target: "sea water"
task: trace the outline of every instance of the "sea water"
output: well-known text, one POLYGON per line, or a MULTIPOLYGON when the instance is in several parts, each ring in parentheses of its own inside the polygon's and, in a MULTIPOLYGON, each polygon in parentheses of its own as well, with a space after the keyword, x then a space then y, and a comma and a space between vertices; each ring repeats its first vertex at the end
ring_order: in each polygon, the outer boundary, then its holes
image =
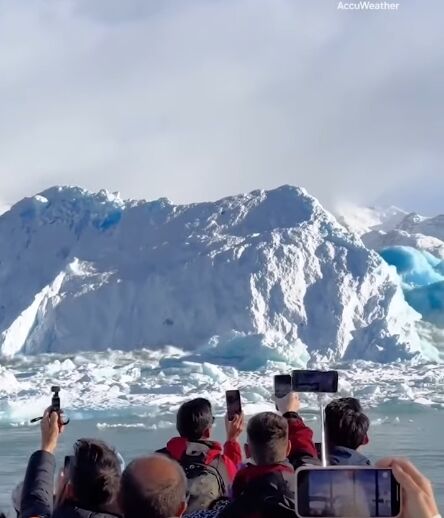
MULTIPOLYGON (((287 365, 268 362, 263 368, 252 371, 238 369, 233 366, 197 362, 184 357, 182 351, 171 349, 163 351, 84 353, 70 356, 50 355, 17 358, 0 367, 0 510, 11 512, 11 490, 23 479, 29 455, 40 445, 39 425, 29 425, 30 418, 40 415, 50 402, 50 385, 60 385, 62 405, 72 419, 61 439, 57 454, 59 467, 64 455, 69 454, 75 440, 81 437, 98 437, 114 445, 127 461, 139 455, 147 454, 165 445, 166 440, 174 434, 175 411, 183 401, 198 396, 207 397, 213 402, 216 419, 215 437, 223 441, 224 392, 232 388, 240 388, 244 411, 247 416, 263 410, 272 410, 273 374, 289 371, 287 365)), ((444 509, 444 452, 443 437, 444 415, 444 367, 438 364, 411 362, 402 362, 386 365, 363 362, 329 365, 339 370, 339 396, 354 396, 359 398, 371 419, 370 444, 364 450, 373 461, 388 455, 408 456, 434 483, 440 504, 444 509)), ((319 412, 316 398, 312 395, 301 395, 303 417, 319 438, 319 412)))
MULTIPOLYGON (((370 444, 363 450, 373 461, 385 456, 407 456, 433 481, 440 506, 444 510, 444 451, 443 436, 444 412, 441 410, 413 405, 398 405, 388 404, 370 412, 371 421, 370 444)), ((70 422, 62 436, 57 453, 58 466, 63 465, 63 457, 71 452, 72 445, 79 437, 96 437, 104 440, 115 446, 127 462, 131 459, 141 455, 145 455, 165 445, 167 439, 175 434, 174 426, 165 426, 153 430, 155 424, 151 418, 129 417, 122 423, 119 417, 109 418, 105 425, 94 419, 70 422)), ((13 516, 11 505, 11 492, 17 483, 23 479, 29 455, 40 446, 40 438, 39 427, 15 427, 5 424, 0 426, 0 456, 1 460, 0 479, 0 508, 13 516)), ((312 412, 305 415, 307 422, 318 435, 319 421, 312 412)), ((223 441, 224 435, 222 418, 216 422, 215 438, 223 441)))

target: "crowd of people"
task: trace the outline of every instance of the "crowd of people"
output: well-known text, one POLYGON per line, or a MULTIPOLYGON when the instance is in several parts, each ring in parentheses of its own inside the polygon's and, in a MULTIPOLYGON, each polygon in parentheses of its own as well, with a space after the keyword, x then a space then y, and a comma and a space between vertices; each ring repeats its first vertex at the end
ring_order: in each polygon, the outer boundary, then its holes
MULTIPOLYGON (((111 446, 100 440, 78 439, 55 481, 56 471, 55 453, 62 430, 59 413, 47 409, 41 423, 41 448, 31 455, 16 507, 19 518, 166 518, 187 516, 192 518, 289 517, 295 515, 295 470, 302 466, 320 466, 319 446, 314 443, 313 434, 300 415, 300 401, 297 393, 291 392, 286 397, 276 400, 276 412, 262 412, 250 418, 247 425, 242 414, 230 421, 226 418, 226 443, 222 445, 211 439, 215 420, 210 402, 201 397, 184 403, 177 413, 177 437, 170 439, 164 448, 146 456, 134 459, 125 466, 122 458, 111 446), (240 440, 246 426, 247 443, 242 448, 240 440)), ((369 442, 369 421, 358 400, 351 398, 338 398, 329 403, 325 410, 325 422, 328 465, 369 466, 371 462, 359 450, 369 442)), ((383 459, 376 465, 391 468, 402 489, 402 518, 438 518, 439 514, 431 483, 406 459, 383 459)))

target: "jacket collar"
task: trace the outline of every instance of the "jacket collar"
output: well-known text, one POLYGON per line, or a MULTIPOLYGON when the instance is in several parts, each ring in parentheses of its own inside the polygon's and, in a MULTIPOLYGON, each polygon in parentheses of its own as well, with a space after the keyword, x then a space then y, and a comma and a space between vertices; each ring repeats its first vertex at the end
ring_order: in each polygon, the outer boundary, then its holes
POLYGON ((347 465, 369 465, 370 463, 369 459, 356 450, 341 446, 335 446, 331 447, 329 453, 330 463, 334 465, 340 464, 347 465))

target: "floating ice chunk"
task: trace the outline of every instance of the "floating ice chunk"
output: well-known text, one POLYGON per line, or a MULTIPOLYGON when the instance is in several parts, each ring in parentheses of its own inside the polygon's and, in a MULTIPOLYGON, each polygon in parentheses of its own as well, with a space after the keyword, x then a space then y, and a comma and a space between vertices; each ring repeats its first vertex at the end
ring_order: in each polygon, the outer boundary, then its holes
POLYGON ((210 360, 215 363, 221 364, 234 365, 239 369, 244 370, 254 370, 265 366, 270 362, 284 363, 288 366, 299 367, 304 368, 309 360, 309 356, 305 345, 297 339, 294 344, 288 344, 283 337, 275 333, 270 333, 262 335, 246 335, 242 333, 232 333, 231 336, 216 336, 211 339, 208 344, 199 349, 200 357, 210 360))
POLYGON ((19 390, 20 386, 14 374, 9 370, 5 368, 0 365, 0 395, 13 393, 19 390))
POLYGON ((202 365, 202 373, 208 376, 214 381, 220 383, 224 383, 228 379, 227 377, 221 369, 215 365, 205 362, 202 365))
POLYGON ((143 423, 107 423, 103 422, 103 423, 100 422, 95 425, 99 429, 147 429, 147 426, 143 423))
POLYGON ((380 417, 376 419, 371 421, 371 426, 379 426, 388 422, 389 420, 390 419, 386 416, 384 417, 380 417))
POLYGON ((421 405, 429 406, 434 404, 434 402, 430 399, 424 397, 420 397, 415 399, 414 398, 414 402, 421 405))
POLYGON ((175 425, 171 422, 167 421, 162 421, 162 420, 158 422, 147 426, 147 429, 151 430, 155 430, 166 429, 173 427, 175 425))
POLYGON ((58 361, 60 360, 55 360, 55 361, 47 365, 46 369, 49 376, 54 375, 63 372, 71 372, 76 369, 76 366, 71 359, 67 359, 62 362, 58 361))

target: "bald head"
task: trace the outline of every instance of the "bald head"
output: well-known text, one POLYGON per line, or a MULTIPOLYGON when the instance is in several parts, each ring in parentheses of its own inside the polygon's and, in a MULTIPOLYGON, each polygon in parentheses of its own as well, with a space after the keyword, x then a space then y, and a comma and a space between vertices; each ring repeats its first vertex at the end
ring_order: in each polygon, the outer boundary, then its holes
POLYGON ((158 518, 181 517, 186 507, 187 481, 184 472, 178 463, 162 455, 155 455, 137 459, 129 464, 122 475, 120 491, 120 505, 125 518, 158 518))

